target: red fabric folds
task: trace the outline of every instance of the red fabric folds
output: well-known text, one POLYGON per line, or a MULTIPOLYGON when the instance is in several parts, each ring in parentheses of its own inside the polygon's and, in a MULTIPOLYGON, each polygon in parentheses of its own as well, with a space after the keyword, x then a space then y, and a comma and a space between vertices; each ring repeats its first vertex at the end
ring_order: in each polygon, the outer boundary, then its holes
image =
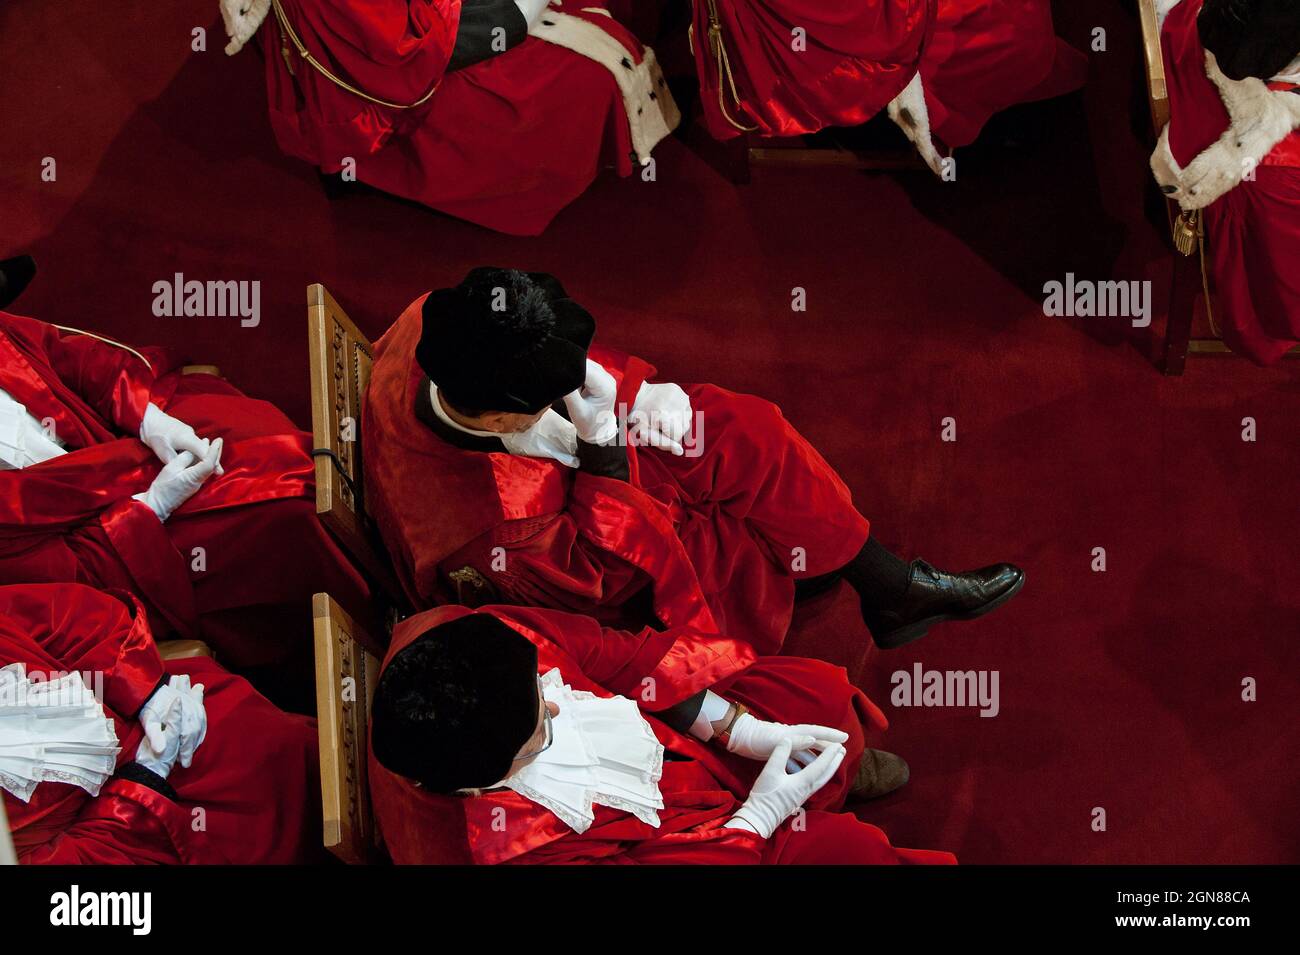
MULTIPOLYGON (((650 864, 741 864, 954 862, 950 853, 895 849, 882 831, 841 810, 867 735, 885 729, 884 716, 848 679, 843 670, 816 660, 756 657, 744 643, 688 627, 635 633, 604 628, 589 618, 552 611, 493 606, 484 608, 538 646, 539 674, 556 667, 572 687, 607 697, 654 679, 655 699, 640 705, 659 741, 677 758, 665 760, 660 788, 666 802, 656 829, 625 813, 597 805, 593 826, 580 836, 545 809, 508 789, 469 798, 428 793, 370 760, 372 802, 387 845, 397 863, 650 864), (763 763, 735 756, 675 732, 653 714, 708 686, 764 717, 790 723, 809 722, 841 728, 849 734, 846 759, 834 778, 807 803, 806 826, 784 825, 771 840, 723 826, 742 802, 763 763)), ((426 630, 470 611, 448 606, 416 615, 398 625, 386 661, 426 630)))
POLYGON ((144 785, 115 777, 95 796, 67 783, 41 782, 27 804, 5 794, 5 807, 21 863, 284 863, 312 861, 320 854, 317 788, 318 756, 314 719, 282 713, 242 681, 206 658, 164 663, 159 656, 142 607, 129 594, 109 594, 77 584, 0 586, 0 666, 22 662, 29 674, 74 671, 102 675, 106 713, 113 719, 120 746, 119 767, 131 762, 144 733, 134 716, 163 678, 185 672, 204 687, 209 730, 190 767, 175 767, 168 780, 180 799, 176 802, 144 785))
MULTIPOLYGON (((416 392, 424 378, 413 356, 421 328, 422 297, 408 308, 378 344, 362 420, 368 501, 411 601, 417 606, 459 599, 450 575, 468 566, 490 581, 502 601, 579 612, 611 624, 645 622, 642 608, 629 609, 629 601, 649 588, 656 617, 667 626, 689 626, 735 634, 762 652, 777 652, 785 636, 793 608, 795 579, 837 570, 855 556, 869 535, 869 522, 855 510, 845 483, 770 402, 708 385, 687 386, 697 418, 692 456, 677 457, 654 449, 629 447, 630 483, 580 472, 552 460, 457 449, 415 418, 416 392)), ((643 381, 655 371, 643 361, 594 345, 591 352, 619 381, 618 403, 630 409, 643 381)))
POLYGON ((309 439, 269 403, 250 399, 222 380, 206 375, 181 375, 161 353, 153 353, 153 370, 129 351, 84 336, 65 334, 34 320, 0 312, 0 385, 39 419, 48 419, 70 452, 22 470, 0 471, 0 583, 78 582, 133 591, 144 600, 156 626, 208 639, 230 665, 247 666, 280 662, 306 632, 310 594, 327 589, 357 614, 366 606, 367 585, 320 525, 314 514, 314 476, 309 439), (146 490, 162 465, 138 437, 139 419, 150 400, 206 437, 224 438, 223 476, 214 476, 164 523, 131 495, 146 490), (291 631, 273 623, 258 630, 200 632, 200 617, 236 608, 289 603, 299 607, 304 629, 291 631))
MULTIPOLYGON (((335 173, 348 158, 354 160, 359 181, 495 230, 522 235, 538 235, 564 206, 581 194, 605 165, 614 165, 621 176, 631 172, 631 141, 621 96, 609 71, 591 60, 535 38, 481 63, 444 75, 459 16, 459 0, 388 0, 362 5, 332 0, 326 3, 285 3, 286 12, 309 50, 340 77, 370 95, 400 104, 415 102, 437 81, 437 92, 420 108, 401 110, 371 104, 329 82, 291 51, 292 73, 283 56, 279 25, 269 19, 260 32, 265 52, 271 123, 283 151, 335 173)), ((640 44, 609 17, 589 16, 640 58, 640 44)))
MULTIPOLYGON (((1297 131, 1282 141, 1261 162, 1252 181, 1244 181, 1205 209, 1207 256, 1223 338, 1232 350, 1261 365, 1273 365, 1300 342, 1300 135, 1297 131)), ((1183 168, 1224 133, 1231 121, 1217 89, 1206 74, 1205 54, 1196 25, 1202 0, 1184 0, 1166 17, 1162 37, 1171 113, 1169 143, 1174 157, 1183 168)), ((1283 84, 1272 84, 1275 89, 1287 89, 1283 84)))

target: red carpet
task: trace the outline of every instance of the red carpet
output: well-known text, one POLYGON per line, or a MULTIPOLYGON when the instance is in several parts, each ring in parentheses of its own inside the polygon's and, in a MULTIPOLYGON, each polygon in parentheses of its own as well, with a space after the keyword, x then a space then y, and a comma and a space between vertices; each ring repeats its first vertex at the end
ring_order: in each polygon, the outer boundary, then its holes
POLYGON ((666 380, 705 380, 773 397, 843 473, 884 544, 955 569, 1007 558, 1027 568, 1028 586, 1008 607, 974 624, 950 624, 902 651, 864 655, 865 634, 847 591, 805 609, 789 647, 850 665, 894 721, 882 746, 906 756, 914 771, 908 788, 863 812, 901 845, 953 849, 963 862, 1295 862, 1300 854, 1296 767, 1300 603, 1296 473, 1300 468, 1298 364, 1262 371, 1241 360, 1192 360, 1185 378, 1164 379, 1148 360, 1161 328, 1131 329, 1125 320, 1044 318, 1041 287, 1074 271, 1080 278, 1157 278, 1165 247, 1144 216, 1147 177, 1137 102, 1136 25, 1120 4, 1057 4, 1060 32, 1085 49, 1095 25, 1105 26, 1109 51, 1094 54, 1088 92, 1057 110, 1057 132, 1041 147, 1013 152, 982 147, 959 161, 957 182, 839 170, 758 170, 751 186, 735 187, 680 140, 660 149, 657 182, 603 178, 540 239, 509 239, 376 194, 327 203, 311 170, 278 154, 267 123, 260 61, 251 50, 228 60, 213 0, 169 4, 11 1, 0 10, 0 85, 7 115, 0 150, 0 256, 33 252, 41 271, 17 311, 139 342, 182 346, 195 361, 218 364, 233 383, 309 424, 304 286, 320 280, 372 337, 415 296, 485 262, 551 271, 599 318, 601 339, 656 361, 666 380), (927 668, 999 670, 1001 713, 985 720, 974 709, 890 707, 888 675, 917 661, 927 668), (178 272, 189 278, 262 281, 262 325, 245 330, 233 319, 153 318, 151 285, 178 272), (207 52, 190 53, 190 30, 207 27, 207 52), (1106 548, 1107 572, 1091 572, 1092 548, 1106 548), (807 312, 790 311, 793 287, 807 290, 807 312), (1258 681, 1258 703, 1240 700, 1245 677, 1258 681), (1244 417, 1257 419, 1258 441, 1240 440, 1244 417), (956 419, 957 441, 940 441, 943 418, 956 419), (57 162, 57 181, 41 181, 42 158, 57 162), (1093 807, 1106 809, 1106 832, 1091 829, 1093 807))

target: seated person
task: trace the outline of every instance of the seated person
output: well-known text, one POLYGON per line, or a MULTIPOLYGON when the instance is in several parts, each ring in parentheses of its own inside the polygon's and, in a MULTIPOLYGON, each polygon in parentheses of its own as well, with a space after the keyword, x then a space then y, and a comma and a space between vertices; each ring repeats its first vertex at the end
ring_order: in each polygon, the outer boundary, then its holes
POLYGON ((283 864, 316 860, 319 855, 318 743, 313 719, 283 713, 208 657, 162 661, 141 605, 129 595, 107 593, 78 584, 0 586, 0 786, 20 863, 198 863, 283 864))
POLYGON ((1152 158, 1152 168, 1164 191, 1187 212, 1199 211, 1205 231, 1205 262, 1214 293, 1213 307, 1224 342, 1234 351, 1261 365, 1273 364, 1300 341, 1300 131, 1300 6, 1292 0, 1164 0, 1162 36, 1171 117, 1152 158))
POLYGON ((340 603, 361 614, 368 603, 368 587, 315 517, 314 467, 309 438, 269 403, 249 399, 217 376, 183 373, 176 357, 157 349, 135 350, 100 337, 0 311, 0 583, 72 582, 129 590, 143 600, 156 631, 203 637, 233 668, 272 665, 310 656, 309 632, 302 626, 313 592, 338 586, 340 603))
POLYGON ((692 39, 707 124, 714 135, 725 139, 748 127, 765 136, 792 136, 831 126, 858 125, 886 108, 937 173, 941 150, 971 144, 992 115, 1015 104, 1060 96, 1084 85, 1086 59, 1055 36, 1049 0, 840 0, 696 0, 692 39), (804 36, 794 37, 793 27, 803 29, 804 36))
POLYGON ((883 714, 835 666, 795 657, 756 657, 748 644, 683 627, 634 633, 603 628, 590 618, 544 610, 494 606, 477 611, 448 606, 419 614, 398 624, 375 691, 371 723, 370 787, 377 824, 396 863, 894 864, 955 862, 949 853, 893 848, 883 832, 843 810, 846 797, 874 798, 906 782, 906 764, 894 756, 865 748, 864 735, 885 728, 883 714))
MULTIPOLYGON (((358 181, 490 228, 519 235, 536 235, 609 164, 625 177, 677 123, 679 115, 653 54, 608 15, 602 0, 547 11, 547 0, 377 0, 366 5, 340 0, 282 0, 275 21, 262 27, 271 122, 281 149, 333 175, 354 162, 358 181), (300 56, 299 43, 333 78, 300 56)), ((226 53, 236 53, 266 19, 271 0, 221 0, 230 43, 226 53)))
POLYGON ((979 616, 1009 600, 1023 584, 1023 572, 1007 563, 954 575, 918 559, 906 564, 869 538, 870 523, 854 507, 848 490, 833 470, 770 402, 708 384, 653 383, 654 367, 608 348, 592 345, 595 320, 548 274, 478 267, 455 288, 437 290, 414 301, 378 343, 362 421, 368 501, 404 586, 417 608, 443 601, 466 603, 505 602, 583 612, 607 623, 695 625, 704 631, 743 634, 761 653, 777 653, 789 627, 799 580, 807 590, 844 578, 859 592, 864 619, 880 647, 894 647, 918 638, 935 622, 979 616))

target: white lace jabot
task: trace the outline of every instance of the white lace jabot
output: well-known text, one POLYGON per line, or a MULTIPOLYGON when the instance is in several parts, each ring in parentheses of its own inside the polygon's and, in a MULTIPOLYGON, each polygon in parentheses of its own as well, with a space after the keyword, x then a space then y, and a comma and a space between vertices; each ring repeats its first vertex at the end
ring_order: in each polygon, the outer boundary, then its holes
POLYGON ((27 803, 40 782, 62 782, 78 786, 95 796, 114 771, 119 750, 114 724, 78 672, 50 675, 48 680, 30 681, 23 664, 17 663, 0 668, 0 787, 27 803))
POLYGON ((577 833, 584 833, 594 821, 593 804, 627 811, 651 827, 660 827, 658 812, 664 805, 658 784, 662 771, 664 749, 633 701, 624 697, 601 698, 584 691, 575 691, 565 684, 558 669, 552 669, 542 678, 545 700, 559 704, 559 714, 553 720, 554 742, 532 762, 499 784, 515 791, 546 808, 577 833))

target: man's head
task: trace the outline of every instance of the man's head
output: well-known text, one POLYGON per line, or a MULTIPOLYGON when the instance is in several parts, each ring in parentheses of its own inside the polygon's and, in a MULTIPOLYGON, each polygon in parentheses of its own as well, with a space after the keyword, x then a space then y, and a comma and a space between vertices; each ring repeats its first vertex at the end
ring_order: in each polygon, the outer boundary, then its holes
POLYGON ((528 764, 550 744, 551 720, 559 707, 541 698, 535 645, 490 614, 475 613, 432 628, 392 657, 376 686, 371 719, 371 744, 377 761, 390 771, 417 781, 431 791, 443 793, 491 786, 528 764))
POLYGON ((506 433, 528 429, 554 402, 584 384, 587 356, 595 325, 591 316, 568 296, 553 275, 482 266, 471 271, 457 287, 432 291, 423 306, 423 327, 415 359, 434 384, 455 420, 473 429, 506 433))
POLYGON ((1300 54, 1300 4, 1295 0, 1206 0, 1198 16, 1198 27, 1202 43, 1206 49, 1214 53, 1220 68, 1228 78, 1239 81, 1250 76, 1266 80, 1284 71, 1300 54))

